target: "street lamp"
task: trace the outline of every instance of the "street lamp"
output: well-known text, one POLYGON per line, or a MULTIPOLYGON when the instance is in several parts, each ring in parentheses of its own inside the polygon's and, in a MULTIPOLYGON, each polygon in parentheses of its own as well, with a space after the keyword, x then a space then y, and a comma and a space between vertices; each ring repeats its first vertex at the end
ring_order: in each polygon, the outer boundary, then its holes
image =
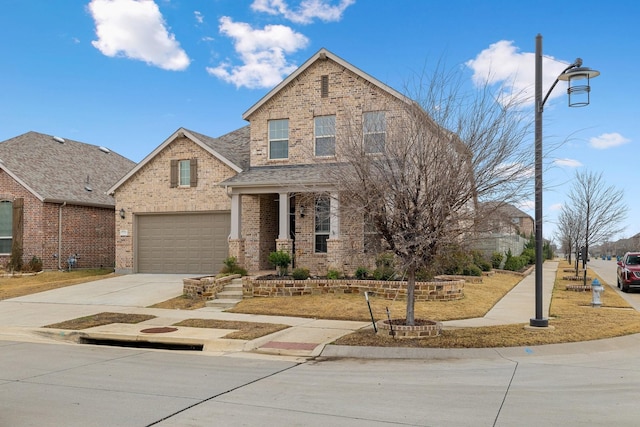
POLYGON ((590 79, 599 76, 599 72, 582 66, 582 61, 579 57, 574 63, 570 65, 558 76, 546 95, 542 98, 542 37, 539 33, 536 37, 535 70, 535 244, 536 263, 535 268, 535 301, 536 309, 535 318, 530 318, 530 327, 548 327, 548 319, 543 317, 543 288, 542 275, 543 253, 542 214, 542 194, 543 190, 542 179, 542 116, 544 104, 560 79, 568 82, 569 107, 581 107, 589 104, 590 85, 590 79), (586 84, 577 84, 573 82, 586 79, 586 84))

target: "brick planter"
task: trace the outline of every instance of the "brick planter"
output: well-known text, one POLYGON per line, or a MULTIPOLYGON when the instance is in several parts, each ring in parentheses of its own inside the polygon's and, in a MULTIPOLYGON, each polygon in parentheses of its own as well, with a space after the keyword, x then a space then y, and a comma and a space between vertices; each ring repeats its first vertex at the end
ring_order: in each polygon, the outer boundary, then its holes
POLYGON ((392 319, 390 324, 389 320, 381 320, 376 323, 377 329, 378 330, 377 334, 386 336, 390 335, 393 327, 394 337, 400 339, 409 339, 435 337, 440 335, 442 328, 441 322, 423 319, 415 319, 415 325, 413 326, 404 325, 404 319, 392 319))
MULTIPOLYGON (((327 279, 310 279, 304 280, 282 279, 265 279, 247 277, 243 279, 243 297, 276 297, 331 294, 362 294, 366 291, 378 297, 389 299, 406 298, 406 281, 387 281, 344 279, 333 280, 327 279)), ((464 280, 445 280, 447 281, 416 282, 415 301, 449 301, 464 298, 464 280)))
POLYGON ((201 298, 210 299, 215 298, 216 294, 222 290, 226 284, 235 278, 240 278, 240 275, 231 275, 216 279, 215 277, 209 276, 194 278, 187 278, 183 279, 183 293, 192 298, 201 298))

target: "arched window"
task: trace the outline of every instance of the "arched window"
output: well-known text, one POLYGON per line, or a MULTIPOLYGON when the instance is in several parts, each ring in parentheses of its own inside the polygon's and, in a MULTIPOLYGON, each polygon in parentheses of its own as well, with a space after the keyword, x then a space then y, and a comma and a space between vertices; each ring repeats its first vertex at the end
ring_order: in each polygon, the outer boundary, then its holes
POLYGON ((13 213, 13 202, 6 200, 2 200, 0 203, 0 254, 10 254, 12 247, 12 235, 13 213))

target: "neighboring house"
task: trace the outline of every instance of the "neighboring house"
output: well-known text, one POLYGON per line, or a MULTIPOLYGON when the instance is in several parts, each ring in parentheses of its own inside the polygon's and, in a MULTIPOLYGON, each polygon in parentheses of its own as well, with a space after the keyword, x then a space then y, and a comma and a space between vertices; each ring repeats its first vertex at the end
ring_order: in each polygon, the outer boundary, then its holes
POLYGON ((180 128, 108 191, 116 197, 116 210, 124 209, 124 217, 116 220, 116 272, 218 273, 226 256, 235 256, 239 264, 251 271, 272 270, 267 258, 272 251, 284 250, 294 255, 294 266, 308 268, 312 273, 323 274, 330 268, 352 274, 358 266, 372 266, 374 253, 365 248, 373 235, 362 218, 347 214, 339 189, 333 187, 325 171, 339 162, 340 138, 335 137, 339 131, 351 130, 360 136, 366 155, 374 155, 384 147, 388 123, 403 115, 413 101, 328 51, 321 49, 242 115, 248 126, 218 138, 213 138, 180 128))
POLYGON ((473 242, 474 247, 482 251, 488 256, 495 252, 506 253, 510 250, 515 255, 519 255, 522 251, 529 238, 534 234, 534 219, 529 215, 514 206, 510 204, 484 203, 480 203, 478 211, 478 218, 482 218, 477 226, 479 239, 473 242))
POLYGON ((44 269, 59 269, 68 267, 67 262, 72 255, 76 260, 76 267, 84 268, 113 267, 115 258, 115 202, 112 196, 106 194, 107 189, 133 167, 135 163, 106 148, 34 132, 29 132, 0 143, 0 261, 5 265, 9 261, 13 246, 22 246, 22 260, 26 265, 34 256, 42 260, 44 269))

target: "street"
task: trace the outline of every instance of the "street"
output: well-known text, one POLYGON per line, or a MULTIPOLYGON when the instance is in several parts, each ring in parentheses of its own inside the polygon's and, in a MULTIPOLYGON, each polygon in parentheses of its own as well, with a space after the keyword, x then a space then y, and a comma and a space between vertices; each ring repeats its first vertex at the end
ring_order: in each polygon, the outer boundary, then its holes
MULTIPOLYGON (((244 352, 223 356, 197 352, 152 350, 59 343, 0 341, 0 426, 125 426, 280 426, 540 426, 635 426, 640 418, 640 407, 635 403, 640 383, 640 368, 631 362, 640 356, 640 334, 590 342, 531 347, 480 349, 428 349, 415 353, 415 359, 301 359, 244 352)), ((615 287, 615 262, 593 260, 590 266, 615 287)), ((639 293, 621 294, 637 302, 639 293)), ((602 297, 605 307, 607 293, 615 290, 606 290, 602 297)))

